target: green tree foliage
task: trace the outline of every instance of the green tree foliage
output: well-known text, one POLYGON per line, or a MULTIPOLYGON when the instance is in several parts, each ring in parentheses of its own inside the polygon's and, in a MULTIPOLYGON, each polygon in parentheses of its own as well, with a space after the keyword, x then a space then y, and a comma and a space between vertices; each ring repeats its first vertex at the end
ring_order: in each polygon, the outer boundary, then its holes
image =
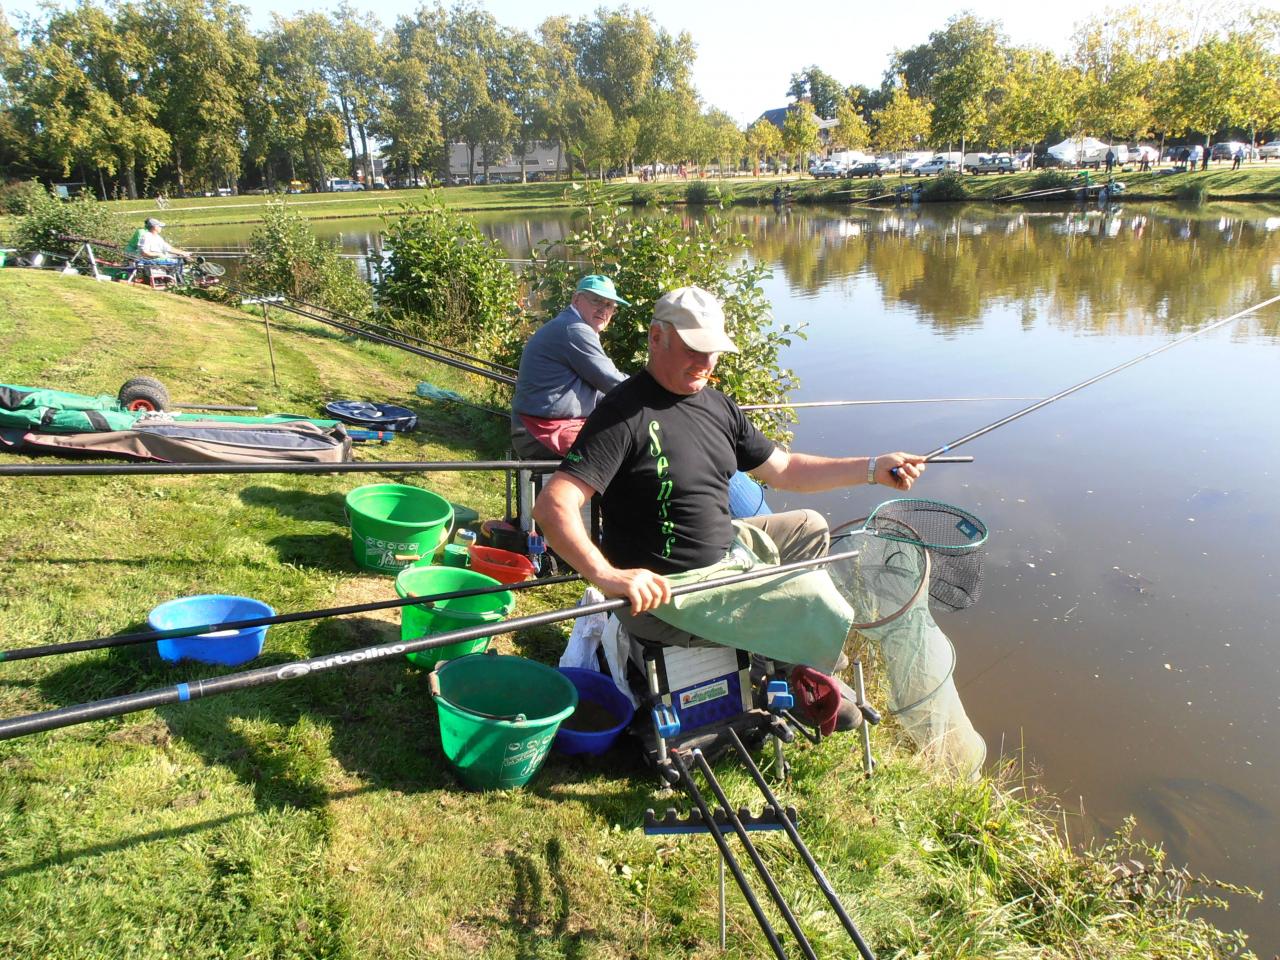
POLYGON ((819 136, 819 127, 812 106, 804 101, 799 101, 788 108, 782 131, 782 136, 785 148, 796 158, 796 166, 803 169, 805 157, 818 149, 820 143, 819 136))
MULTIPOLYGON (((530 318, 549 319, 568 303, 579 276, 592 271, 610 275, 632 305, 621 308, 602 337, 606 351, 625 372, 641 369, 647 357, 647 334, 655 301, 665 292, 686 285, 697 285, 715 294, 724 304, 728 333, 743 352, 722 355, 717 371, 720 388, 741 403, 782 402, 798 383, 792 371, 780 366, 780 352, 801 330, 775 322, 760 284, 769 268, 741 257, 743 238, 713 216, 693 224, 669 212, 657 217, 630 217, 619 207, 596 204, 589 195, 584 201, 586 217, 579 230, 558 245, 543 245, 527 277, 537 302, 530 318)), ((758 424, 773 437, 784 440, 791 417, 786 411, 760 411, 758 424)), ((528 330, 514 330, 505 359, 515 363, 528 330)))
POLYGON ((242 132, 245 128, 245 78, 256 74, 257 49, 244 20, 244 9, 221 0, 161 0, 142 7, 128 7, 121 13, 125 30, 142 39, 156 61, 150 83, 165 94, 157 99, 157 124, 169 134, 171 157, 179 193, 187 193, 189 177, 204 187, 234 183, 238 178, 244 147, 242 132))
POLYGON ((836 106, 835 117, 837 124, 832 133, 831 145, 842 148, 858 150, 868 145, 871 140, 870 127, 863 115, 861 104, 855 100, 842 95, 836 106))
POLYGON ((500 245, 485 238, 471 222, 432 199, 423 206, 404 206, 398 215, 388 221, 386 231, 390 256, 377 284, 379 304, 395 327, 417 336, 459 345, 486 356, 500 354, 512 335, 520 314, 518 280, 504 261, 506 254, 500 245))
POLYGON ((826 119, 836 119, 839 104, 846 99, 846 92, 836 79, 816 66, 810 66, 806 70, 792 75, 787 94, 796 101, 807 99, 818 117, 826 119))
POLYGON ((759 164, 767 161, 781 153, 783 146, 782 135, 776 126, 767 119, 761 118, 751 125, 746 132, 746 141, 747 147, 754 162, 755 172, 758 172, 759 164))
POLYGON ((371 289, 358 275, 352 261, 341 258, 338 245, 317 239, 308 221, 282 201, 269 203, 260 226, 254 230, 250 240, 250 254, 243 263, 242 281, 253 290, 266 294, 280 293, 347 315, 362 317, 372 311, 371 289))
POLYGON ((366 184, 373 181, 373 167, 369 147, 369 130, 377 125, 379 115, 386 99, 386 90, 382 84, 387 71, 388 48, 379 41, 380 26, 372 15, 359 13, 344 1, 335 13, 329 38, 329 54, 326 73, 341 113, 351 160, 351 174, 361 173, 366 184))
POLYGON ((932 134, 935 144, 960 142, 962 151, 966 143, 981 138, 989 123, 990 111, 1005 64, 1003 41, 995 23, 981 21, 967 14, 952 19, 945 30, 931 36, 938 73, 932 78, 931 97, 934 104, 932 134))
POLYGON ((1018 48, 1009 52, 1009 68, 999 82, 995 106, 989 115, 988 135, 990 144, 1004 146, 1031 145, 1070 125, 1080 73, 1061 62, 1048 51, 1018 48))
POLYGON ((875 143, 882 151, 900 153, 923 145, 930 129, 932 106, 924 100, 912 98, 904 77, 894 87, 891 97, 885 107, 872 115, 875 126, 875 143))

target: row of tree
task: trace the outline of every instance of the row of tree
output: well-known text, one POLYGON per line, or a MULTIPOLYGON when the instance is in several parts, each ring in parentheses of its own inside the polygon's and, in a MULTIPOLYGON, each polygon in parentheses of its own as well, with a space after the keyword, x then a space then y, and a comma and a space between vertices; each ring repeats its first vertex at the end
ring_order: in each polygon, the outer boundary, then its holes
POLYGON ((533 36, 504 26, 474 6, 423 6, 388 29, 345 3, 334 12, 279 18, 261 35, 248 30, 244 8, 224 0, 152 0, 146 3, 85 1, 11 28, 0 9, 0 178, 86 181, 103 195, 261 185, 272 190, 298 178, 320 189, 331 176, 373 176, 371 157, 378 151, 403 179, 448 174, 449 143, 465 143, 472 173, 537 142, 555 143, 568 162, 585 171, 663 163, 757 163, 784 153, 800 158, 819 148, 817 116, 834 119, 832 146, 897 151, 949 143, 1015 146, 1067 134, 1130 140, 1156 134, 1212 136, 1226 127, 1258 132, 1280 124, 1280 13, 1254 10, 1200 32, 1133 10, 1079 26, 1068 58, 1008 44, 998 23, 960 15, 920 45, 895 54, 880 88, 844 87, 816 66, 795 75, 789 92, 794 101, 781 128, 761 119, 743 132, 725 112, 703 106, 690 79, 695 49, 688 34, 671 35, 643 12, 601 9, 589 18, 548 17, 533 36))
POLYGON ((789 93, 795 100, 779 140, 760 124, 747 131, 754 148, 811 152, 818 138, 815 115, 838 120, 829 137, 832 146, 893 152, 947 144, 1016 148, 1068 137, 1096 136, 1110 142, 1172 137, 1209 141, 1221 133, 1236 132, 1250 140, 1280 126, 1280 11, 1260 9, 1226 11, 1226 19, 1211 25, 1172 7, 1157 15, 1130 8, 1078 24, 1067 56, 1058 57, 1045 50, 1010 45, 998 24, 967 14, 953 18, 923 44, 895 53, 880 87, 844 86, 816 65, 793 76, 789 93))

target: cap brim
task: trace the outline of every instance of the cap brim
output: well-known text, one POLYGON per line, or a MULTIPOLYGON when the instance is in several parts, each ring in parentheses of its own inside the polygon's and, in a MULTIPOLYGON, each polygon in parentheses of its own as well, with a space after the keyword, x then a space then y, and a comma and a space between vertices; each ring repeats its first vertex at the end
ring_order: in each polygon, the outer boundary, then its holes
POLYGON ((702 329, 685 330, 675 327, 677 333, 686 346, 695 351, 703 353, 739 353, 740 351, 729 337, 725 333, 702 329))
POLYGON ((622 306, 631 306, 630 302, 617 295, 611 296, 605 293, 597 291, 589 291, 602 298, 610 300, 622 306))

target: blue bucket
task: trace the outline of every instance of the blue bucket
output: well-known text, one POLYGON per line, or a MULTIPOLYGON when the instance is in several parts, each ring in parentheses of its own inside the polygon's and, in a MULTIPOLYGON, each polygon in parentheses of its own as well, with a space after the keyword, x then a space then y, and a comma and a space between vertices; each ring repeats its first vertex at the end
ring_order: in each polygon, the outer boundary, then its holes
MULTIPOLYGON (((150 611, 147 622, 152 630, 169 630, 248 619, 274 616, 275 612, 269 605, 251 598, 229 595, 198 595, 178 598, 161 604, 150 611)), ((204 663, 232 666, 250 661, 261 654, 267 626, 223 631, 157 641, 157 652, 162 659, 169 662, 192 660, 204 663)))
POLYGON ((617 688, 611 676, 595 670, 568 667, 559 669, 578 690, 578 706, 574 714, 562 721, 556 735, 554 747, 559 753, 571 755, 599 755, 609 749, 622 731, 629 725, 634 715, 634 709, 631 703, 617 688), (591 730, 570 729, 576 717, 583 718, 588 714, 598 718, 602 711, 613 718, 614 724, 605 729, 591 730))

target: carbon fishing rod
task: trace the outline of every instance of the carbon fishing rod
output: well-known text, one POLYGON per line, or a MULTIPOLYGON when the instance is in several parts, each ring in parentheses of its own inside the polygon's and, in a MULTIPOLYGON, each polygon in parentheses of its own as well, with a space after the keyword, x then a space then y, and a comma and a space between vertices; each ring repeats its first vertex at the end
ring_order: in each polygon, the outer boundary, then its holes
POLYGON ((511 386, 515 384, 515 378, 486 369, 469 362, 446 356, 438 352, 424 349, 397 339, 380 335, 351 324, 292 305, 286 300, 275 299, 275 295, 259 295, 227 285, 231 292, 255 300, 270 301, 275 308, 333 327, 374 342, 394 347, 448 366, 481 376, 493 381, 511 386))
POLYGON ((672 763, 691 798, 700 812, 707 829, 716 844, 724 863, 729 866, 732 874, 776 957, 785 960, 786 954, 778 937, 750 887, 746 877, 728 845, 712 811, 698 788, 678 751, 674 751, 670 754, 672 763))
POLYGON ((1259 310, 1280 301, 1280 294, 1230 316, 1216 321, 1200 329, 1184 335, 1055 394, 1040 400, 1016 412, 944 445, 925 455, 926 462, 936 462, 941 454, 973 440, 1127 368, 1194 338, 1234 322, 1259 310))
POLYGON ((439 602, 511 591, 520 591, 582 580, 579 574, 568 574, 510 584, 370 602, 366 603, 162 630, 151 630, 76 641, 48 644, 0 651, 0 663, 107 648, 129 646, 163 640, 194 636, 214 631, 229 631, 322 619, 417 605, 429 606, 439 602))
POLYGON ((366 320, 283 293, 270 294, 249 290, 242 286, 224 281, 223 287, 233 294, 255 300, 276 303, 286 303, 302 315, 323 323, 328 322, 325 316, 313 315, 322 312, 330 318, 338 318, 341 322, 377 331, 383 336, 415 342, 433 350, 450 354, 459 359, 491 367, 497 373, 513 377, 518 371, 514 368, 495 361, 465 353, 452 347, 434 342, 372 321, 366 320))
POLYGON ((954 403, 1039 400, 1037 397, 970 397, 968 398, 933 398, 911 399, 855 400, 814 401, 768 403, 740 405, 740 409, 746 411, 784 409, 803 409, 832 407, 954 403))
POLYGON ((731 741, 756 785, 775 812, 785 831, 808 868, 864 960, 877 960, 862 937, 824 873, 801 838, 795 825, 788 815, 786 810, 767 783, 736 731, 731 726, 728 731, 731 741))
POLYGON ((421 473, 477 471, 554 470, 562 463, 558 460, 497 460, 493 461, 439 461, 435 462, 365 461, 342 463, 205 463, 83 464, 0 464, 0 476, 83 476, 269 474, 421 473))
MULTIPOLYGON (((358 666, 401 654, 434 649, 465 641, 480 639, 617 610, 630 604, 627 599, 614 599, 450 631, 413 640, 376 645, 346 652, 319 656, 131 694, 0 720, 0 741, 21 736, 178 703, 183 703, 238 690, 299 679, 314 672, 358 666)), ((674 597, 808 569, 856 557, 860 551, 853 550, 674 587, 671 592, 674 597)))

